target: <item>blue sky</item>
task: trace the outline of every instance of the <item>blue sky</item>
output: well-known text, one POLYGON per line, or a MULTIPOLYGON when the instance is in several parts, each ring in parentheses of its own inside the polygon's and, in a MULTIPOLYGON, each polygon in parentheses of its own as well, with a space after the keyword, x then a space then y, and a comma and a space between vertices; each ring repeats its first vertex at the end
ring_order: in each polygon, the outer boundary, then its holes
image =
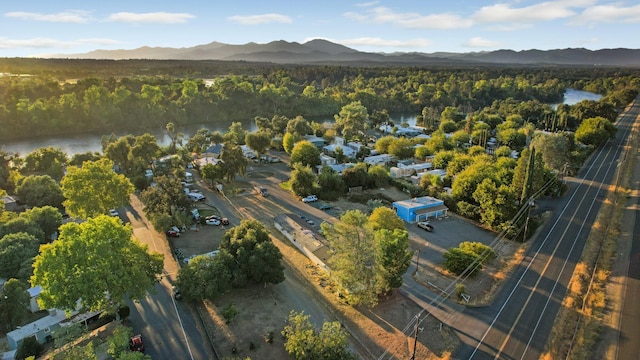
POLYGON ((595 49, 624 47, 640 49, 640 3, 636 0, 565 0, 549 1, 527 0, 405 0, 360 2, 327 0, 323 1, 243 0, 223 1, 190 0, 120 1, 69 1, 33 0, 29 1, 3 1, 0 7, 0 57, 43 56, 47 54, 74 54, 99 49, 133 49, 141 46, 164 47, 187 47, 205 44, 215 41, 232 44, 243 44, 249 42, 265 43, 276 40, 303 42, 317 38, 323 38, 361 51, 382 52, 465 52, 510 49, 516 50, 537 49, 543 50, 576 47, 595 49))

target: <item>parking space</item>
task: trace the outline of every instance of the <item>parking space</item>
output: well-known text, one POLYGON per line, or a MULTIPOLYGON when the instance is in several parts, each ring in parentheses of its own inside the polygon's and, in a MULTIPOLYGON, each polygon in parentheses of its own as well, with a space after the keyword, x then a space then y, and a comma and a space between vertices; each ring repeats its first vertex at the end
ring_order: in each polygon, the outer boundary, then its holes
POLYGON ((429 220, 434 229, 430 232, 420 228, 415 224, 406 224, 407 228, 410 232, 411 248, 420 251, 420 262, 423 264, 429 264, 436 265, 442 263, 443 259, 442 255, 450 248, 456 247, 462 242, 467 241, 480 242, 487 245, 491 245, 497 235, 496 233, 486 230, 467 220, 454 215, 448 217, 436 220, 429 220))

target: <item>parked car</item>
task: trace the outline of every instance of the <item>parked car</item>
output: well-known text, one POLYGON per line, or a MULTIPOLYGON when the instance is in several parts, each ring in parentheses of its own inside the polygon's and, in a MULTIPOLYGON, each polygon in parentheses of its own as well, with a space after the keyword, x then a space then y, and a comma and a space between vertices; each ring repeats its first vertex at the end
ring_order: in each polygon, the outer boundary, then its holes
POLYGON ((175 299, 178 300, 182 300, 183 298, 183 297, 179 289, 175 286, 172 287, 172 292, 175 299))
POLYGON ((142 337, 139 333, 130 338, 129 343, 129 347, 131 351, 142 352, 144 352, 145 348, 144 341, 143 343, 142 337))
POLYGON ((221 224, 224 225, 228 225, 230 224, 229 219, 225 217, 226 218, 222 218, 221 220, 221 224))
POLYGON ((173 228, 166 231, 166 235, 170 237, 180 237, 180 233, 179 230, 173 229, 173 228))
POLYGON ((432 232, 433 230, 433 226, 427 221, 421 221, 423 222, 418 222, 417 225, 420 228, 425 230, 429 232, 432 232))
POLYGON ((109 216, 116 217, 120 216, 119 215, 119 214, 116 209, 110 209, 109 212, 109 216))
POLYGON ((315 195, 310 195, 308 196, 303 198, 302 200, 304 203, 308 203, 318 201, 318 197, 315 195))
POLYGON ((221 220, 214 218, 206 219, 205 218, 205 223, 208 225, 212 225, 217 226, 221 225, 221 220))
POLYGON ((320 210, 325 210, 323 211, 329 210, 333 208, 334 207, 328 204, 324 204, 319 207, 320 210))

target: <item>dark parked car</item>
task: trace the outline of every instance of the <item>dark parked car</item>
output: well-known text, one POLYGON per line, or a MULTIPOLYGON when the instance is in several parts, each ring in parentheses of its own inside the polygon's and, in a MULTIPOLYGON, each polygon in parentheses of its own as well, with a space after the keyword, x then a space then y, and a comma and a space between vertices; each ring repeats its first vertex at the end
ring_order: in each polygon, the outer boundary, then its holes
POLYGON ((173 286, 172 289, 173 295, 176 300, 182 300, 183 298, 183 297, 179 289, 175 286, 173 286))

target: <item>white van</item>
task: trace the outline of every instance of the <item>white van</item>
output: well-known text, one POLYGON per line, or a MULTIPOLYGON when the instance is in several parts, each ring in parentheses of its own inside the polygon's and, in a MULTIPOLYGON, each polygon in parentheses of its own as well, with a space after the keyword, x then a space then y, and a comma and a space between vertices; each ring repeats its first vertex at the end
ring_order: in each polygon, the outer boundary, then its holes
POLYGON ((192 201, 196 202, 199 201, 203 201, 205 200, 205 196, 203 194, 199 193, 190 192, 186 194, 188 198, 192 201))

